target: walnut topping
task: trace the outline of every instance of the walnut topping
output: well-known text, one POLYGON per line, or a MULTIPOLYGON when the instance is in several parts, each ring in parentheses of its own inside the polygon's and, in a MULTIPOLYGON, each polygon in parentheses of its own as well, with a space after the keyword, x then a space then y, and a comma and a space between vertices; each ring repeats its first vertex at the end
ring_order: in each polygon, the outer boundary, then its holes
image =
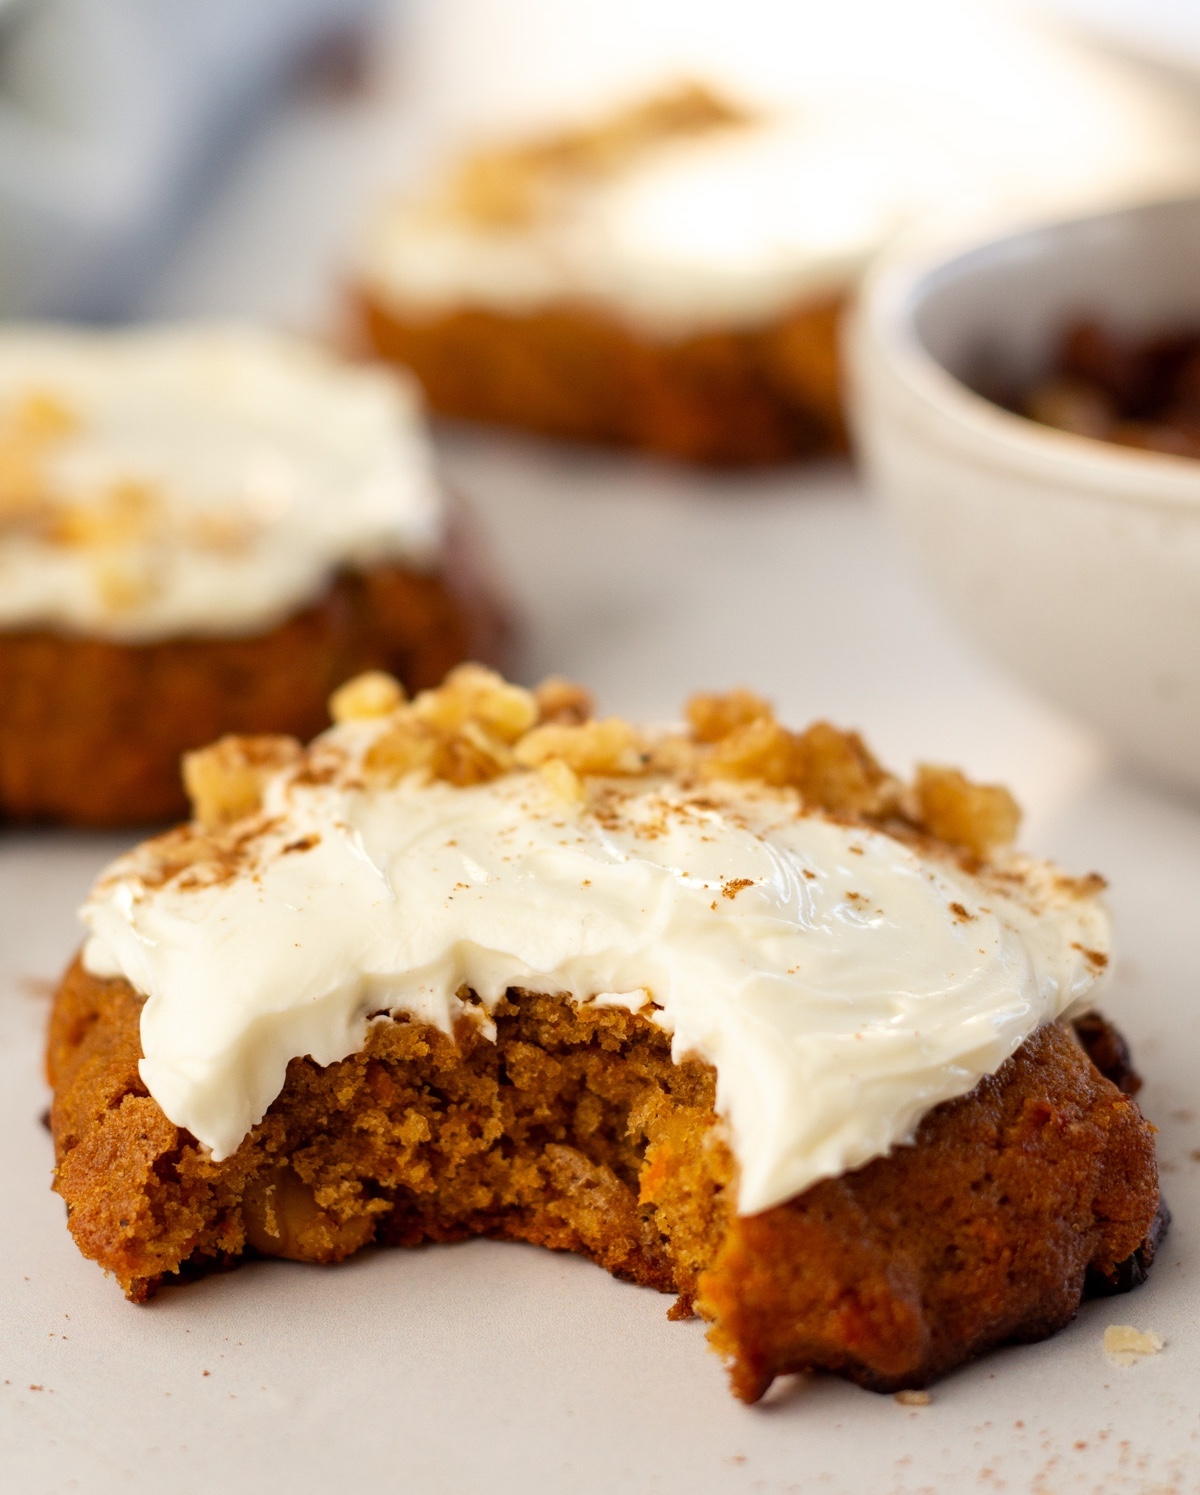
POLYGON ((451 213, 488 229, 510 229, 525 226, 544 212, 556 186, 573 181, 606 178, 627 167, 648 149, 670 139, 691 137, 719 128, 749 124, 754 116, 697 83, 683 83, 668 91, 619 110, 592 125, 569 129, 514 145, 477 152, 463 162, 449 184, 446 205, 451 213))
POLYGON ((842 731, 825 722, 817 722, 795 738, 793 780, 807 803, 837 814, 877 817, 888 813, 896 800, 898 785, 879 765, 856 732, 842 731))
POLYGON ((273 774, 298 760, 302 750, 300 744, 290 736, 263 736, 251 737, 226 736, 210 746, 184 755, 183 762, 184 785, 192 804, 195 819, 205 830, 216 830, 253 813, 260 808, 263 788, 273 774))
POLYGON ((1011 794, 1002 786, 972 784, 959 770, 920 764, 909 797, 909 814, 916 824, 938 839, 982 857, 1013 843, 1019 826, 1020 811, 1011 794))
POLYGON ((651 737, 645 745, 648 758, 648 771, 662 773, 681 779, 694 779, 699 775, 704 749, 689 736, 681 733, 669 732, 651 737))
POLYGON ((198 549, 222 555, 234 555, 246 550, 266 526, 262 518, 240 509, 226 507, 192 515, 188 521, 180 525, 181 534, 198 549))
POLYGON ((593 713, 592 697, 587 690, 575 683, 559 677, 548 677, 536 687, 533 694, 538 708, 540 721, 578 725, 589 720, 593 713))
POLYGON ((142 558, 104 550, 92 559, 91 568, 97 591, 106 610, 111 614, 128 612, 153 595, 160 582, 152 567, 142 558))
POLYGON ((540 764, 540 774, 558 798, 568 804, 581 802, 585 796, 583 784, 573 769, 560 758, 551 758, 540 764))
POLYGON ((363 765, 371 782, 388 785, 414 772, 423 772, 459 786, 485 782, 515 767, 511 747, 538 719, 538 707, 532 694, 477 664, 467 664, 452 670, 440 688, 421 692, 409 705, 396 698, 390 710, 382 710, 389 692, 380 682, 390 677, 375 677, 375 684, 363 684, 371 677, 359 677, 341 688, 331 702, 331 710, 343 712, 358 701, 373 706, 369 714, 361 703, 354 714, 387 716, 389 726, 367 751, 363 765))
POLYGON ((776 721, 769 705, 749 692, 739 690, 723 696, 694 696, 688 705, 688 717, 697 740, 713 744, 700 769, 708 778, 750 778, 780 787, 789 785, 799 790, 806 805, 845 815, 882 816, 894 805, 897 787, 894 780, 882 770, 856 733, 843 731, 821 721, 801 733, 790 732, 776 721))
POLYGON ((574 724, 549 723, 535 727, 515 745, 514 758, 523 767, 537 767, 551 759, 560 759, 578 775, 630 775, 644 772, 648 763, 640 735, 632 725, 618 718, 574 724))
POLYGON ((367 751, 363 764, 369 778, 376 782, 395 783, 412 772, 423 771, 433 772, 437 761, 441 737, 431 725, 414 717, 410 712, 401 712, 367 751))
POLYGON ((50 495, 39 527, 42 538, 53 545, 85 551, 98 595, 109 613, 118 614, 132 610, 154 595, 161 585, 161 574, 148 543, 159 537, 167 525, 167 507, 163 494, 154 485, 135 479, 117 479, 91 498, 70 500, 50 495))
POLYGON ((42 389, 29 389, 16 404, 12 412, 11 423, 13 430, 31 440, 48 441, 72 434, 78 427, 78 417, 56 393, 42 389))
POLYGON ((452 670, 440 688, 419 693, 412 704, 415 715, 444 733, 457 733, 467 722, 474 722, 505 743, 512 744, 538 721, 538 705, 532 693, 509 683, 496 673, 477 664, 467 663, 452 670))
POLYGON ((456 732, 441 741, 434 765, 436 776, 461 787, 486 782, 510 770, 514 765, 513 755, 504 739, 479 721, 468 718, 456 732))
POLYGON ((54 445, 76 428, 76 417, 58 397, 46 391, 29 390, 0 415, 0 525, 23 524, 43 518, 51 499, 47 462, 54 445))
POLYGON ((342 685, 329 699, 329 714, 334 722, 383 717, 389 715, 405 702, 405 693, 401 684, 392 676, 381 671, 370 671, 356 677, 342 685))
POLYGON ((92 547, 128 545, 146 537, 163 510, 162 494, 150 484, 135 479, 121 479, 112 483, 96 498, 90 501, 60 502, 48 524, 48 538, 61 545, 71 547, 92 547))
MULTIPOLYGON (((465 788, 520 770, 536 770, 565 806, 588 800, 595 815, 603 812, 596 790, 588 791, 583 781, 595 777, 664 775, 695 786, 697 780, 743 780, 796 791, 803 809, 876 824, 901 837, 918 831, 976 859, 984 859, 1013 841, 1020 813, 1006 789, 970 783, 958 770, 922 765, 912 786, 904 787, 879 765, 858 734, 818 721, 800 733, 778 723, 768 702, 746 690, 694 696, 686 706, 690 732, 661 732, 647 736, 622 719, 592 720, 590 696, 573 683, 554 677, 531 692, 474 663, 453 669, 441 687, 421 692, 410 703, 392 676, 372 671, 345 683, 330 699, 334 721, 375 720, 380 724, 361 761, 364 781, 384 789, 415 773, 465 788)), ((261 783, 274 768, 293 762, 298 750, 290 739, 227 739, 185 760, 185 779, 201 823, 218 826, 258 808, 261 783)), ((318 740, 300 765, 299 781, 314 782, 322 754, 342 753, 319 781, 339 777, 349 760, 331 740, 318 740)), ((1091 895, 1096 886, 1085 880, 1078 885, 1079 896, 1091 895)))
POLYGON ((135 478, 118 478, 87 497, 68 497, 54 487, 49 463, 57 445, 80 429, 78 417, 52 392, 31 390, 0 415, 0 525, 31 527, 48 543, 71 547, 103 548, 126 545, 145 536, 162 508, 158 494, 147 484, 135 478))
POLYGON ((28 522, 41 516, 47 501, 47 481, 42 467, 40 450, 28 443, 9 439, 0 434, 0 524, 11 526, 28 522))
POLYGON ((735 727, 714 744, 703 764, 703 773, 710 778, 755 779, 774 786, 783 786, 792 782, 794 737, 768 714, 735 727))
POLYGON ((81 488, 63 487, 50 464, 59 445, 81 431, 82 421, 55 393, 33 389, 0 412, 0 528, 28 530, 45 544, 90 552, 97 587, 107 607, 118 612, 142 602, 157 589, 155 566, 147 547, 172 539, 224 555, 244 549, 262 529, 262 523, 238 505, 198 512, 175 512, 161 486, 133 473, 81 488), (140 564, 142 574, 133 579, 132 571, 140 564))
POLYGON ((717 743, 736 730, 764 718, 771 719, 774 714, 768 702, 748 690, 737 689, 724 694, 695 694, 686 704, 686 717, 696 740, 703 743, 717 743))

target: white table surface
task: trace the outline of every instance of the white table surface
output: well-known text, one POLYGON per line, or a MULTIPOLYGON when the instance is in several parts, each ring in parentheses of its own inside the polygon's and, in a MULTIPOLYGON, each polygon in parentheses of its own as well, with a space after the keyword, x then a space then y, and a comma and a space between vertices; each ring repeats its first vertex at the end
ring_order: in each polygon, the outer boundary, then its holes
MULTIPOLYGON (((1200 813, 1119 773, 1099 745, 971 655, 926 599, 906 556, 847 470, 837 466, 727 478, 479 433, 440 432, 446 474, 473 502, 524 615, 523 678, 555 670, 587 681, 609 709, 662 719, 695 687, 747 683, 771 695, 795 723, 819 715, 862 728, 887 762, 905 769, 917 758, 956 762, 1012 785, 1029 811, 1025 840, 1074 869, 1108 874, 1121 949, 1105 1005, 1134 1042, 1176 1223, 1149 1285, 1130 1297, 1092 1304, 1054 1341, 1001 1351, 939 1383, 927 1408, 910 1408, 826 1378, 784 1381, 754 1410, 733 1402, 699 1325, 667 1322, 668 1299, 615 1281, 584 1261, 496 1243, 368 1255, 333 1270, 263 1262, 133 1306, 71 1244, 61 1203, 49 1190, 51 1144, 38 1119, 47 1099, 38 1068, 48 989, 79 936, 73 913, 94 874, 127 838, 0 832, 0 1467, 0 1488, 31 1495, 166 1491, 176 1495, 373 1490, 425 1492, 835 1492, 906 1495, 932 1491, 1159 1492, 1200 1490, 1200 1101, 1197 1097, 1200 813), (1103 1327, 1117 1321, 1159 1331, 1166 1351, 1128 1370, 1112 1367, 1101 1350, 1103 1327)), ((378 108, 308 102, 261 138, 145 304, 153 313, 246 310, 312 323, 328 314, 330 275, 347 218, 381 174, 388 120, 378 108)))

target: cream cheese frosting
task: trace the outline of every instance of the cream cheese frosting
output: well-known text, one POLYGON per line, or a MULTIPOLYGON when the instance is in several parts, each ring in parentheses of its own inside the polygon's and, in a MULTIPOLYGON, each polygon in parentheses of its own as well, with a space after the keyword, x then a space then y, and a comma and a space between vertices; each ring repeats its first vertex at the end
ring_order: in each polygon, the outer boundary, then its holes
POLYGON ((526 225, 489 226, 445 210, 434 192, 385 203, 364 234, 356 267, 362 283, 404 312, 433 314, 470 304, 517 315, 558 303, 593 305, 654 336, 680 336, 714 327, 763 323, 787 308, 843 292, 883 241, 946 188, 945 165, 862 108, 815 107, 799 113, 765 116, 650 145, 618 172, 558 184, 552 208, 526 225))
POLYGON ((442 509, 420 410, 412 388, 386 371, 348 366, 300 339, 247 325, 209 323, 111 332, 23 326, 0 333, 0 628, 53 627, 134 642, 177 636, 232 634, 269 628, 320 595, 338 569, 395 561, 425 567, 434 559, 441 539, 442 509))
POLYGON ((739 1167, 738 1209, 754 1214, 911 1140, 923 1115, 997 1070, 1039 1025, 1085 1007, 1109 949, 1109 920, 1091 885, 1009 852, 978 869, 932 842, 806 809, 795 789, 661 772, 580 779, 578 793, 563 795, 552 774, 519 769, 463 788, 411 772, 392 784, 374 784, 363 760, 389 724, 358 719, 331 728, 302 759, 269 778, 259 812, 226 832, 213 856, 179 854, 181 831, 122 856, 99 881, 86 907, 85 968, 99 977, 123 976, 143 996, 141 1077, 167 1116, 222 1158, 232 1154, 281 1090, 290 1058, 306 1055, 328 1064, 362 1047, 371 1023, 404 1014, 450 1032, 466 1016, 494 1034, 488 1014, 511 986, 629 1007, 669 1032, 676 1060, 696 1055, 716 1067, 716 1103, 739 1167))

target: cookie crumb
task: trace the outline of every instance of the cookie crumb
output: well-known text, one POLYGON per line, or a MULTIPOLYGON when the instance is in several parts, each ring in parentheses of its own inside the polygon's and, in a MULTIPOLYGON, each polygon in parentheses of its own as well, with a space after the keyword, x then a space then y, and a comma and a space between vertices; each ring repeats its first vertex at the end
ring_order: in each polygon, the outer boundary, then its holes
POLYGON ((1157 1354, 1164 1348, 1165 1339, 1154 1331, 1140 1331, 1130 1326, 1120 1325, 1109 1325, 1104 1332, 1104 1350, 1113 1363, 1125 1367, 1131 1366, 1148 1357, 1157 1354))
POLYGON ((928 1391, 920 1390, 901 1390, 895 1394, 895 1399, 899 1404, 907 1406, 926 1406, 931 1404, 932 1398, 928 1391))

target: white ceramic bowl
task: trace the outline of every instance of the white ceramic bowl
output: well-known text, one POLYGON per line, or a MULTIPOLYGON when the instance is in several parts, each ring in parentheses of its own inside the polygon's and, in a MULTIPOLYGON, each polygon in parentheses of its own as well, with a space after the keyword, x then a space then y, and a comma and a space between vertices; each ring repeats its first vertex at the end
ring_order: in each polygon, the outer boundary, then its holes
POLYGON ((1018 379, 1041 370, 1064 322, 1087 312, 1116 328, 1147 332, 1200 321, 1200 199, 1143 206, 1012 235, 952 255, 910 252, 883 263, 869 276, 849 338, 854 421, 871 484, 905 529, 942 601, 980 645, 1019 678, 1099 730, 1129 761, 1178 786, 1200 793, 1200 461, 1141 452, 1052 430, 1008 412, 973 393, 962 380, 985 360, 1018 379))

